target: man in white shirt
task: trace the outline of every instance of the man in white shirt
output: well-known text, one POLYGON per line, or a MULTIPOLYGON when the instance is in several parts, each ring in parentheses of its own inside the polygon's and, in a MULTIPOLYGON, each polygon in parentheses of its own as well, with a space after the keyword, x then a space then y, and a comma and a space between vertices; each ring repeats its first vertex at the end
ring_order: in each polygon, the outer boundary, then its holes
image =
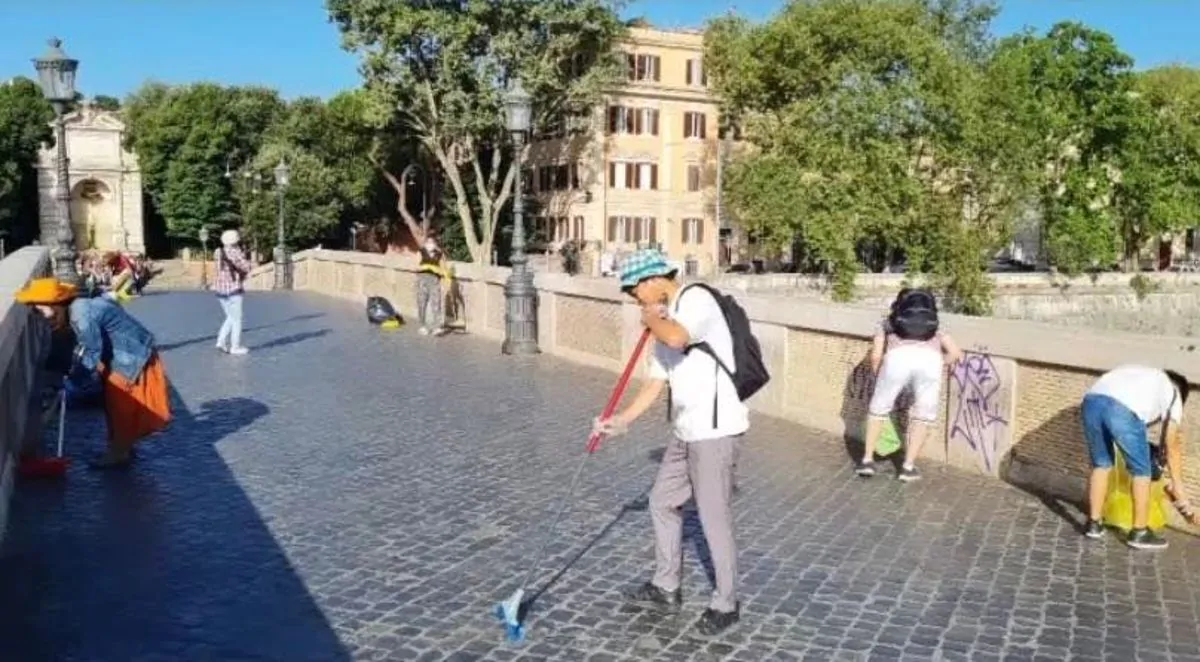
POLYGON ((735 371, 731 331, 713 294, 699 287, 682 288, 675 280, 676 271, 657 250, 642 250, 629 257, 620 267, 621 287, 642 305, 642 320, 656 340, 649 362, 649 378, 628 408, 606 421, 597 421, 597 430, 609 435, 618 434, 653 405, 668 384, 674 437, 665 450, 649 500, 656 540, 656 572, 653 578, 629 593, 630 600, 675 611, 681 605, 682 545, 682 508, 688 500, 694 498, 716 576, 716 587, 709 605, 696 625, 701 634, 714 635, 738 622, 741 611, 736 597, 737 563, 730 501, 733 488, 733 471, 739 439, 749 428, 748 413, 729 374, 705 351, 688 349, 704 342, 730 371, 735 371))
POLYGON ((1089 520, 1084 531, 1087 537, 1097 539, 1105 535, 1101 520, 1107 495, 1109 475, 1115 461, 1115 448, 1120 450, 1132 479, 1133 518, 1126 544, 1137 549, 1161 549, 1167 547, 1167 541, 1147 527, 1150 503, 1150 485, 1155 472, 1154 452, 1165 450, 1168 470, 1173 487, 1172 494, 1176 507, 1190 520, 1195 521, 1196 516, 1183 496, 1182 428, 1183 406, 1189 394, 1188 380, 1176 372, 1139 365, 1128 364, 1117 367, 1101 376, 1085 395, 1081 408, 1082 425, 1093 469, 1089 481, 1089 520), (1162 421, 1167 433, 1153 440, 1148 437, 1147 426, 1162 421))

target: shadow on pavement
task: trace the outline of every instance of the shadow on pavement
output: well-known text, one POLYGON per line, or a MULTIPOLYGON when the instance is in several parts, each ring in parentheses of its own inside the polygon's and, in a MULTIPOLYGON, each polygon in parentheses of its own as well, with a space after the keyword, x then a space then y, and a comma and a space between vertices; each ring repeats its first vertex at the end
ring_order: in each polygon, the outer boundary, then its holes
POLYGON ((323 329, 315 331, 303 332, 281 337, 258 345, 252 346, 251 349, 256 350, 260 350, 283 347, 326 335, 330 333, 330 329, 323 329))
POLYGON ((166 431, 141 443, 137 462, 124 472, 89 472, 81 460, 104 445, 103 412, 97 409, 70 413, 68 454, 76 459, 67 477, 53 482, 20 482, 14 491, 9 529, 0 554, 0 639, 4 660, 86 660, 90 662, 125 662, 144 659, 183 660, 260 660, 340 662, 351 658, 220 453, 215 444, 267 415, 269 408, 257 400, 241 397, 213 400, 189 412, 172 386, 174 420, 166 431))
MULTIPOLYGON (((159 351, 164 352, 204 342, 215 343, 217 336, 213 334, 194 337, 170 343, 159 344, 159 351)), ((273 323, 244 327, 243 333, 261 330, 292 322, 301 321, 323 317, 324 313, 314 313, 293 316, 273 323)), ((214 314, 216 315, 216 323, 214 328, 219 329, 222 318, 218 309, 214 314)))

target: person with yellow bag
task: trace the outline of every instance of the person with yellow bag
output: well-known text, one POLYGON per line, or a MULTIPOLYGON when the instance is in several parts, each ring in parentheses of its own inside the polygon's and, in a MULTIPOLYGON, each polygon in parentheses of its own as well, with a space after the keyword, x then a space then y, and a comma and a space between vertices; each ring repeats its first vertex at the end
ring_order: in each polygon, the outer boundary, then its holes
POLYGON ((1151 523, 1152 485, 1156 478, 1156 458, 1165 455, 1166 468, 1175 490, 1162 489, 1189 522, 1197 523, 1197 515, 1183 496, 1182 426, 1183 408, 1189 393, 1189 381, 1177 372, 1140 365, 1130 364, 1117 367, 1101 376, 1085 395, 1081 407, 1081 421, 1092 467, 1089 480, 1088 519, 1083 535, 1093 539, 1104 538, 1104 523, 1128 530, 1125 543, 1134 549, 1155 550, 1167 547, 1167 540, 1151 528, 1153 524, 1165 525, 1165 513, 1160 513, 1151 523), (1119 459, 1118 478, 1109 515, 1113 520, 1105 519, 1106 505, 1110 498, 1110 476, 1119 459), (1152 442, 1146 428, 1161 421, 1163 433, 1152 442), (1123 489, 1129 490, 1129 515, 1126 523, 1120 494, 1123 489), (1123 480, 1125 467, 1130 478, 1125 489, 1123 480))

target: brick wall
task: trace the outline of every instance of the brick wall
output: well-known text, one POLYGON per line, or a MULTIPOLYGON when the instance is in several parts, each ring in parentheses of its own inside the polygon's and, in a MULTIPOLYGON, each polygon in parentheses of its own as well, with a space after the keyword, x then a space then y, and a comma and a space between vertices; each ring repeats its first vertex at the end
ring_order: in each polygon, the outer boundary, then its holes
MULTIPOLYGON (((1036 488, 1079 499, 1088 465, 1078 419, 1078 405, 1087 387, 1103 370, 1132 361, 1173 368, 1194 378, 1200 377, 1200 360, 1193 340, 1066 328, 1041 323, 944 315, 943 326, 968 353, 967 360, 945 375, 938 432, 926 443, 926 458, 1002 479, 1037 483, 1036 488)), ((859 437, 872 383, 863 362, 883 311, 864 307, 747 294, 738 296, 753 322, 774 380, 750 402, 754 410, 850 437, 859 437)), ((618 293, 615 281, 544 273, 535 275, 539 294, 539 340, 542 351, 617 372, 639 336, 638 308, 618 293)), ((371 295, 387 296, 405 315, 412 316, 415 261, 405 257, 326 251, 308 251, 296 255, 295 287, 360 301, 371 295)), ((468 331, 497 340, 503 337, 504 311, 503 285, 508 269, 457 264, 457 273, 466 304, 468 331)), ((1200 435, 1191 429, 1187 439, 1187 488, 1194 499, 1200 499, 1200 435)), ((270 287, 271 267, 265 264, 252 275, 251 286, 270 287)), ((1187 407, 1186 422, 1200 420, 1200 397, 1187 407)))

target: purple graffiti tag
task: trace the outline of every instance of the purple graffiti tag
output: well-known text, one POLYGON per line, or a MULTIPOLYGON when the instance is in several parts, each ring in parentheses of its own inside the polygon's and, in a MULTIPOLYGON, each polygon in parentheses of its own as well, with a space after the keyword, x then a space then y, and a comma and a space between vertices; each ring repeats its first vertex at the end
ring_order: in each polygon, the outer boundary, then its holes
POLYGON ((982 458, 986 470, 991 471, 995 463, 999 444, 1009 423, 1000 410, 1001 404, 998 396, 1001 386, 995 365, 990 356, 986 354, 967 353, 951 373, 958 399, 951 426, 950 439, 961 438, 982 458))

